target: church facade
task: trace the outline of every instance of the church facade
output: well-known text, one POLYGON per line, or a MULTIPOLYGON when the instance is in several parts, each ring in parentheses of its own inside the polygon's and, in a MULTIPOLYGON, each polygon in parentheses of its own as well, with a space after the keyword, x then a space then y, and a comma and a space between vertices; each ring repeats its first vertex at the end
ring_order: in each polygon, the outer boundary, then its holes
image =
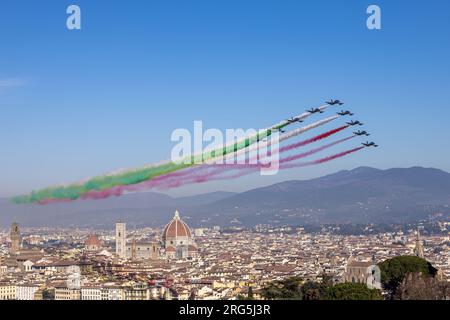
POLYGON ((197 253, 197 249, 194 243, 192 233, 188 225, 182 220, 177 209, 173 218, 165 227, 162 236, 163 247, 165 252, 165 256, 170 259, 179 259, 190 258, 195 257, 197 253))
POLYGON ((188 225, 182 220, 178 211, 176 211, 173 218, 165 227, 161 236, 161 241, 136 241, 133 239, 127 239, 127 235, 126 224, 122 222, 116 223, 116 256, 122 259, 158 259, 162 258, 171 259, 182 259, 195 257, 197 254, 197 248, 194 242, 192 233, 188 225))

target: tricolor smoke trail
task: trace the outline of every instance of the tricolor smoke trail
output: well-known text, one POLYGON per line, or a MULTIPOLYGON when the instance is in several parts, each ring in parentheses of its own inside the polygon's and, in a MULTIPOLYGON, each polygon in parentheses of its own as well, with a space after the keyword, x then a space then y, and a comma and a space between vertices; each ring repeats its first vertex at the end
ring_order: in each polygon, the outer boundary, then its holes
MULTIPOLYGON (((168 189, 176 187, 180 187, 188 184, 205 182, 213 180, 214 177, 229 171, 240 169, 253 169, 258 170, 263 165, 247 163, 249 164, 227 164, 205 165, 187 169, 162 176, 137 184, 128 186, 120 186, 101 191, 92 191, 80 197, 83 199, 101 199, 113 196, 118 196, 128 192, 147 190, 154 188, 163 189, 168 189)), ((279 161, 281 164, 307 157, 319 152, 327 149, 356 137, 357 136, 353 135, 319 147, 315 148, 306 152, 284 158, 279 161)), ((280 153, 284 153, 328 137, 348 127, 349 126, 342 126, 309 139, 280 148, 280 153)))
MULTIPOLYGON (((176 180, 168 181, 165 186, 160 186, 164 188, 164 189, 168 189, 180 187, 190 183, 200 183, 221 180, 225 180, 236 179, 253 173, 259 170, 262 165, 256 165, 256 166, 241 168, 235 168, 239 171, 234 174, 223 174, 230 172, 227 170, 214 171, 203 175, 199 175, 192 177, 189 182, 185 180, 183 181, 176 180)), ((366 147, 357 147, 355 148, 312 161, 296 163, 286 163, 280 166, 280 170, 286 170, 295 168, 299 168, 316 165, 322 164, 345 156, 358 151, 366 147)))
MULTIPOLYGON (((192 167, 197 163, 194 155, 189 163, 162 162, 155 164, 151 164, 141 168, 133 169, 95 177, 81 183, 64 186, 51 187, 41 190, 33 191, 30 195, 16 197, 12 200, 17 203, 42 203, 44 204, 53 202, 75 200, 91 192, 97 192, 120 189, 121 186, 130 186, 162 176, 170 174, 174 174, 178 171, 192 167)), ((235 143, 233 147, 226 147, 200 155, 203 160, 217 159, 221 157, 237 156, 239 154, 258 149, 258 147, 251 138, 247 138, 239 143, 235 143)), ((279 141, 289 139, 310 130, 330 122, 340 117, 336 115, 294 130, 280 136, 279 141)), ((276 125, 278 130, 282 126, 286 126, 290 123, 286 121, 276 125)), ((306 113, 299 116, 301 118, 307 118, 311 113, 306 113)), ((271 144, 271 139, 264 143, 266 147, 271 144)), ((323 105, 322 109, 327 108, 323 105)), ((267 132, 268 136, 272 133, 267 132)))
MULTIPOLYGON (((162 189, 170 189, 170 188, 183 186, 187 184, 203 182, 215 180, 215 176, 220 176, 231 171, 240 170, 240 173, 230 176, 236 178, 252 173, 259 170, 266 165, 259 163, 254 164, 248 163, 246 164, 219 164, 205 167, 208 167, 205 173, 200 172, 200 173, 178 179, 169 179, 165 181, 165 183, 159 184, 158 187, 162 189)), ((357 136, 353 135, 348 137, 332 142, 323 146, 312 149, 308 151, 283 158, 278 161, 280 165, 279 169, 287 169, 290 167, 286 164, 297 160, 305 158, 354 138, 357 136)), ((327 160, 328 158, 321 159, 322 162, 313 161, 308 165, 318 164, 330 161, 340 157, 342 157, 338 154, 333 156, 334 158, 327 160)), ((292 148, 287 149, 292 151, 292 148)), ((341 156, 347 155, 345 154, 341 156)))
MULTIPOLYGON (((279 136, 278 143, 282 143, 281 142, 297 136, 313 129, 319 127, 328 123, 340 117, 336 115, 318 121, 309 125, 299 128, 283 134, 279 136)), ((248 147, 240 149, 235 152, 225 156, 224 158, 224 162, 228 162, 229 160, 242 154, 248 153, 255 152, 259 149, 266 148, 272 145, 273 141, 271 139, 266 141, 262 141, 258 144, 254 144, 248 147)), ((216 160, 221 157, 215 157, 216 160)))
POLYGON ((361 150, 365 148, 363 145, 362 147, 358 147, 338 153, 327 157, 312 161, 301 163, 288 164, 281 166, 281 169, 290 169, 304 167, 308 166, 321 164, 337 159, 356 152, 361 150))

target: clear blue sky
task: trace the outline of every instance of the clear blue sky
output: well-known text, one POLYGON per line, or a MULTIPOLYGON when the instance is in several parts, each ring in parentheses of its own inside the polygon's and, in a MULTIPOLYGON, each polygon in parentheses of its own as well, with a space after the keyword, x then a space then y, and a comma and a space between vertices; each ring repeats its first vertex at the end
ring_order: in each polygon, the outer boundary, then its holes
POLYGON ((206 127, 225 128, 258 128, 299 113, 307 107, 320 105, 324 100, 333 97, 345 100, 347 108, 356 113, 356 119, 363 121, 380 148, 370 149, 326 165, 289 171, 270 178, 256 175, 238 182, 215 183, 177 191, 179 195, 216 189, 239 190, 289 179, 304 179, 363 165, 381 168, 415 166, 431 166, 450 171, 449 125, 450 111, 450 1, 272 1, 256 0, 128 1, 72 0, 38 1, 2 0, 0 6, 0 196, 8 196, 59 183, 67 183, 120 168, 133 167, 168 158, 173 144, 169 136, 175 128, 192 128, 193 120, 203 120, 206 127), (371 31, 366 28, 366 9, 369 4, 379 4, 382 10, 382 31, 371 31), (82 12, 82 31, 66 30, 66 7, 71 4, 80 5, 82 12))

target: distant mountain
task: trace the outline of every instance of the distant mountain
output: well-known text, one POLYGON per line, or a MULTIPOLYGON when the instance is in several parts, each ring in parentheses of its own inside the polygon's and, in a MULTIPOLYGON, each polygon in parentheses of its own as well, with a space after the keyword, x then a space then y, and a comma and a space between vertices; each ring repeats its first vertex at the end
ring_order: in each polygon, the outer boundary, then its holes
POLYGON ((221 217, 223 222, 238 218, 243 224, 264 223, 280 224, 289 223, 355 223, 378 222, 404 222, 420 219, 436 211, 449 212, 450 198, 450 174, 440 170, 416 167, 405 169, 397 169, 381 170, 365 167, 361 167, 353 170, 340 172, 315 179, 304 181, 288 181, 269 186, 248 191, 220 201, 214 204, 215 210, 221 217))
POLYGON ((116 198, 94 201, 78 201, 71 203, 42 206, 38 205, 14 205, 6 199, 0 199, 0 224, 4 227, 14 221, 31 226, 78 226, 111 227, 117 219, 122 218, 132 225, 161 225, 167 222, 176 208, 180 209, 187 222, 193 226, 206 225, 241 225, 250 226, 261 223, 278 224, 363 223, 400 222, 411 222, 424 218, 433 213, 440 212, 450 215, 450 174, 439 169, 417 167, 398 169, 381 170, 367 167, 360 167, 355 169, 342 171, 315 179, 300 181, 287 181, 241 193, 219 192, 209 193, 190 197, 176 198, 153 192, 131 194, 116 198))

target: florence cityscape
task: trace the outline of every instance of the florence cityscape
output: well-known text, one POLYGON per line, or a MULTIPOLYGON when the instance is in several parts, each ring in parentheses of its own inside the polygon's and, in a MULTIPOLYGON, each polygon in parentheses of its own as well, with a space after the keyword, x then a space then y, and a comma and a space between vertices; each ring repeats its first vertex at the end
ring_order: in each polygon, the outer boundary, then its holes
MULTIPOLYGON (((1 233, 0 299, 37 300, 47 299, 66 300, 151 300, 173 299, 184 300, 245 299, 250 294, 253 299, 270 299, 268 284, 291 277, 299 277, 306 283, 322 282, 327 277, 334 283, 362 283, 370 287, 381 289, 381 281, 372 275, 372 268, 379 262, 401 256, 414 256, 427 259, 438 270, 436 277, 442 281, 450 276, 448 249, 449 243, 448 230, 450 222, 435 220, 433 224, 439 231, 431 233, 422 225, 405 227, 398 226, 395 231, 371 233, 373 226, 368 225, 355 234, 347 234, 337 226, 328 226, 309 231, 302 227, 273 227, 260 225, 250 229, 233 227, 225 230, 216 225, 211 228, 189 228, 177 211, 165 228, 127 229, 127 222, 117 222, 115 230, 106 230, 68 229, 34 228, 22 230, 17 223, 1 233)), ((410 288, 410 294, 423 294, 423 288, 416 288, 422 292, 415 292, 410 288)))
MULTIPOLYGON (((448 146, 450 109, 448 94, 450 86, 450 2, 441 0, 419 2, 378 0, 374 1, 222 0, 44 1, 2 0, 0 6, 0 149, 0 306, 62 306, 83 305, 62 312, 82 311, 92 301, 148 301, 134 304, 180 317, 271 317, 286 312, 290 317, 310 308, 316 314, 345 308, 344 314, 362 315, 353 309, 362 306, 364 314, 412 301, 402 312, 414 312, 426 300, 442 306, 450 300, 450 153, 448 146)), ((138 310, 121 307, 131 302, 105 302, 116 315, 138 310)), ((44 311, 61 315, 52 307, 44 311)))

